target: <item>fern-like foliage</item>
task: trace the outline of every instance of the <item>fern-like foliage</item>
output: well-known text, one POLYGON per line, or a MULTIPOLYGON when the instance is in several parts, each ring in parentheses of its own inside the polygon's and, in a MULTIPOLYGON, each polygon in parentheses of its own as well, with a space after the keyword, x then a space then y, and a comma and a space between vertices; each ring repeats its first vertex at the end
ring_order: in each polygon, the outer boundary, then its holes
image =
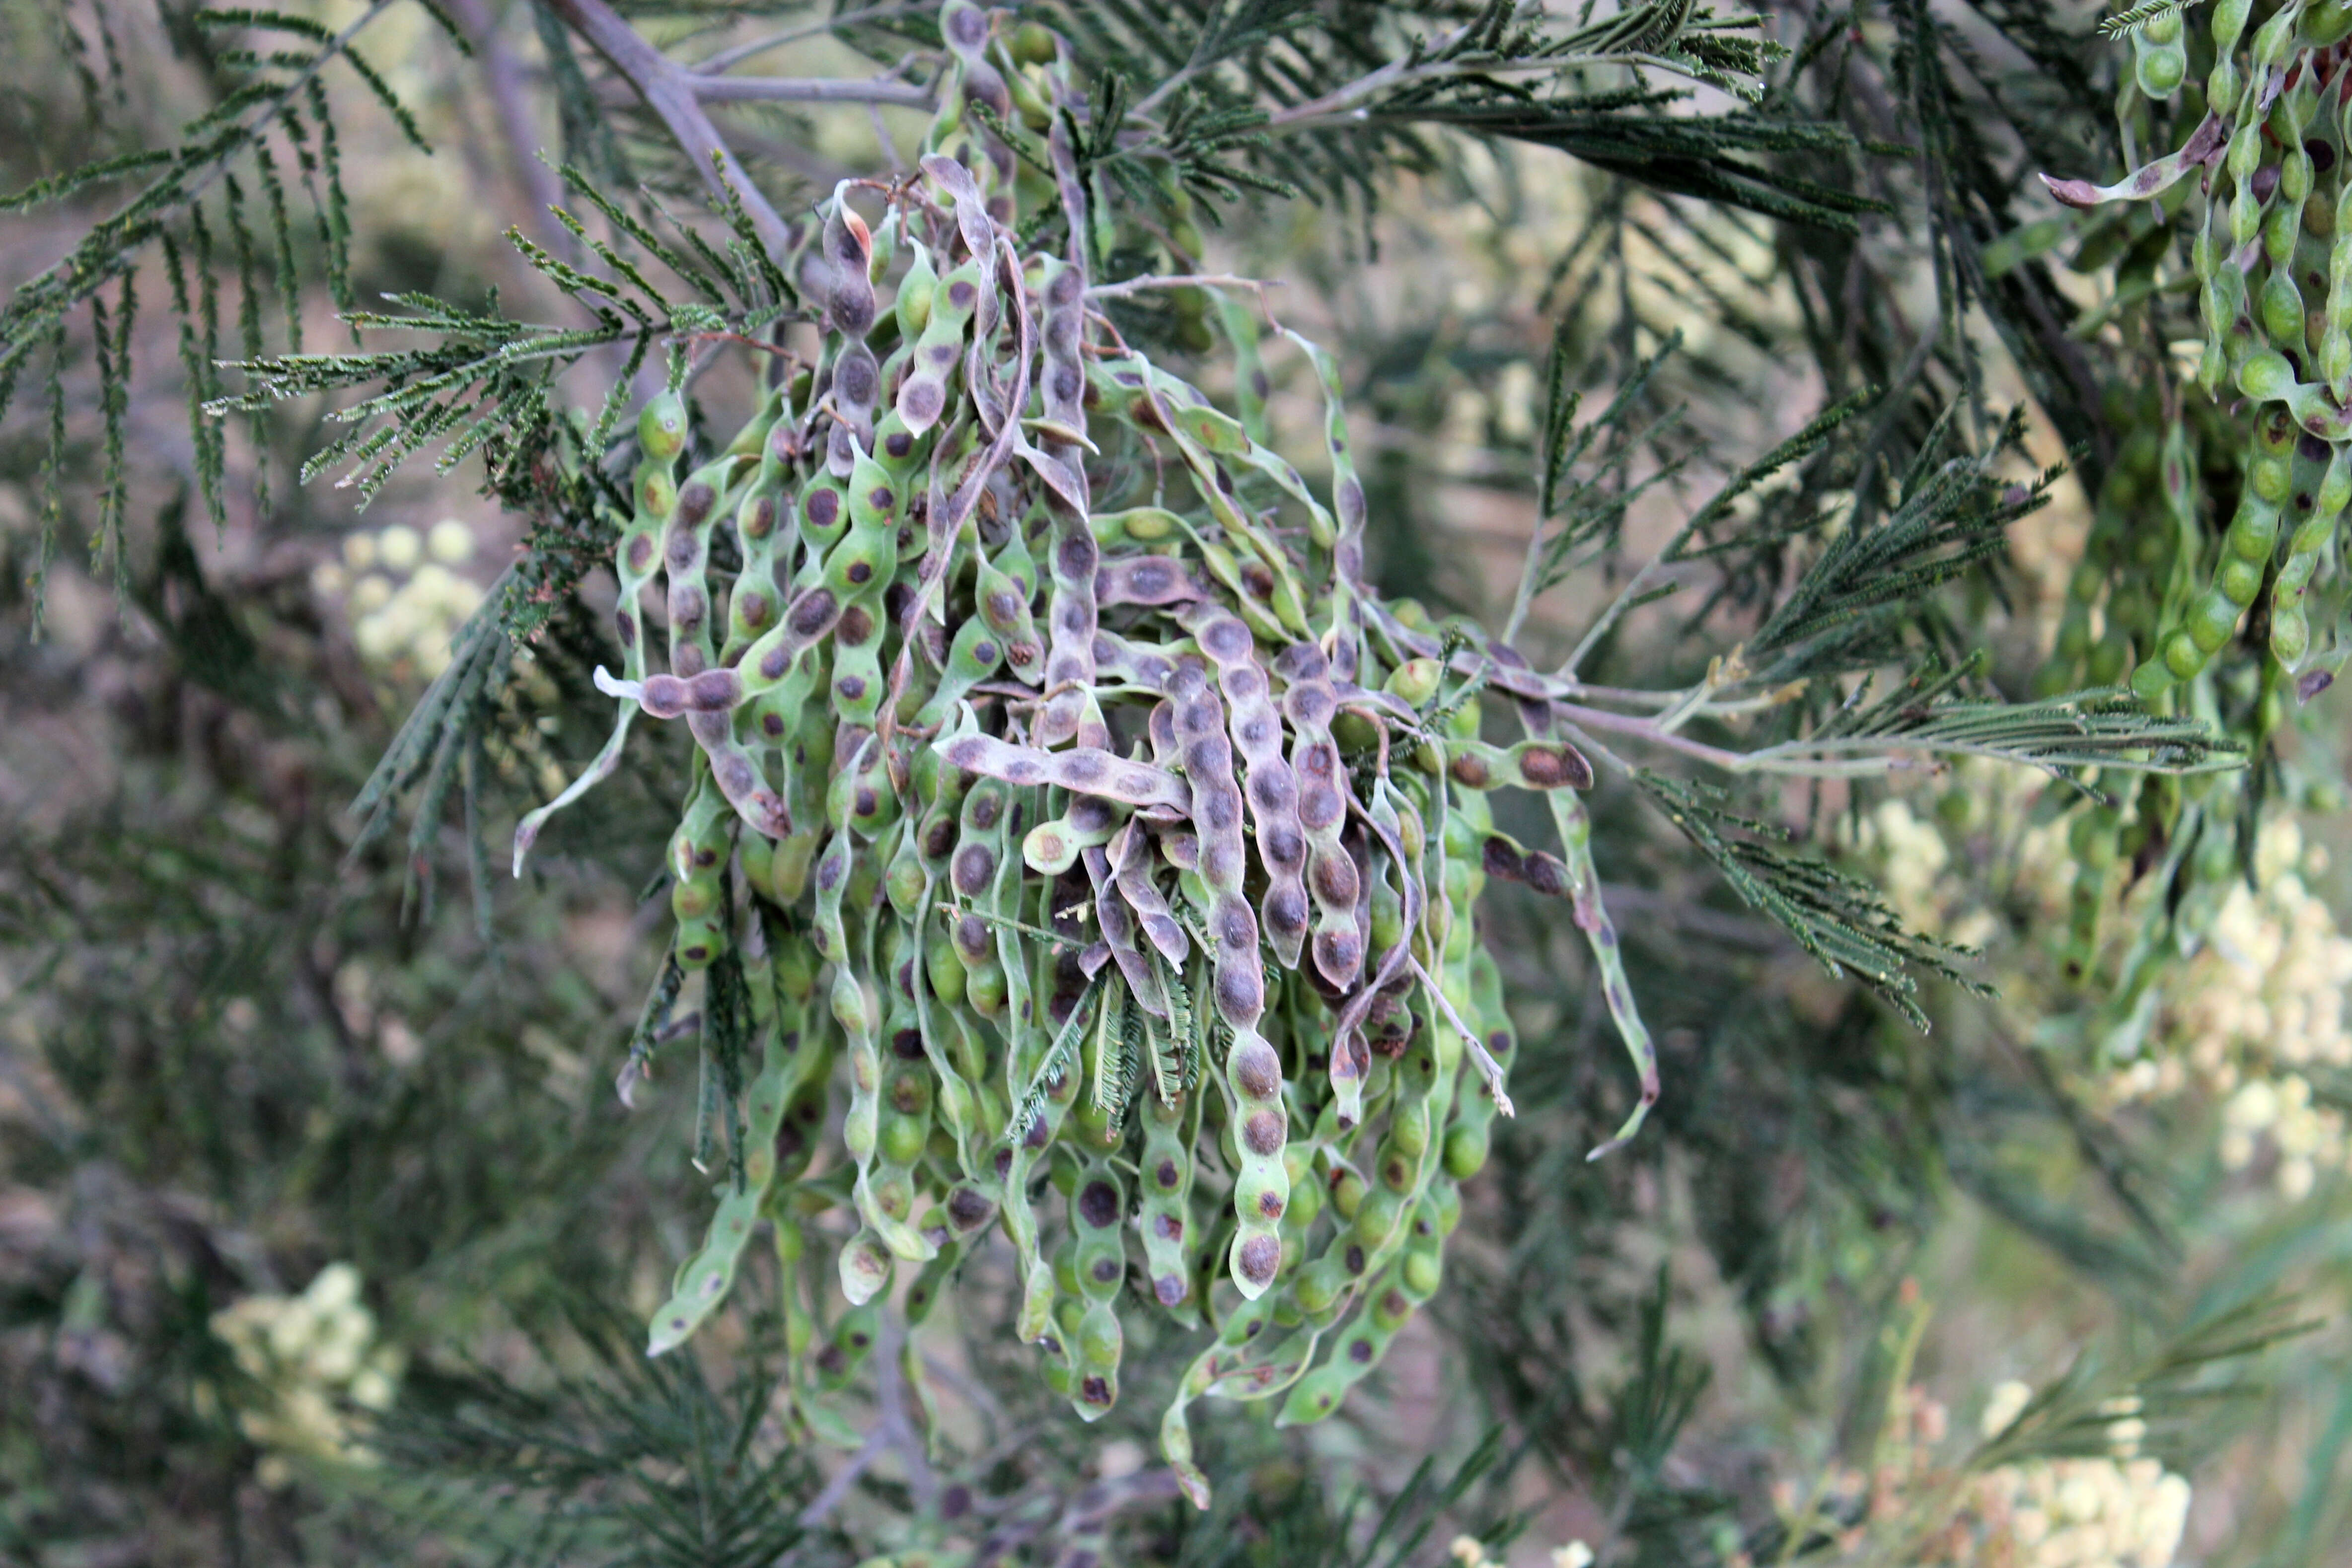
POLYGON ((1090 162, 1137 197, 1149 199, 1159 169, 1205 195, 1230 197, 1245 190, 1294 190, 1330 201, 1376 204, 1379 170, 1436 165, 1440 150, 1425 133, 1436 126, 1552 148, 1658 188, 1843 231, 1880 203, 1797 176, 1772 160, 1787 152, 1842 160, 1857 149, 1844 127, 1742 112, 1696 116, 1667 111, 1686 92, 1646 86, 1650 73, 1676 77, 1756 100, 1782 49, 1758 35, 1758 18, 1719 16, 1687 0, 1642 0, 1598 20, 1561 21, 1517 0, 1407 6, 1340 0, 1176 0, 1168 5, 1109 0, 1099 5, 1059 4, 1055 11, 1104 83, 1090 162), (1126 92, 1128 82, 1159 83, 1139 100, 1126 92))
POLYGON ((1975 659, 1942 671, 1930 660, 1872 702, 1868 679, 1859 684, 1830 718, 1782 749, 1816 757, 1908 748, 1937 757, 1976 756, 2032 766, 2062 778, 2070 769, 2112 767, 2187 772, 2242 767, 2240 750, 2200 719, 2153 715, 2126 689, 2093 689, 2021 704, 1969 695, 1962 690, 1982 664, 1975 659))
MULTIPOLYGON (((298 12, 168 3, 163 17, 175 40, 219 86, 217 95, 169 147, 136 149, 91 159, 0 198, 0 215, 128 184, 131 193, 53 265, 17 287, 0 308, 0 415, 5 417, 26 371, 46 357, 44 392, 50 410, 49 471, 53 486, 66 464, 65 366, 76 357, 76 319, 85 317, 105 444, 92 557, 112 553, 117 587, 127 585, 121 532, 130 481, 123 450, 138 268, 149 253, 160 253, 187 388, 198 486, 209 514, 223 521, 227 460, 224 431, 205 409, 220 396, 224 274, 234 277, 240 295, 235 329, 248 359, 265 352, 265 308, 276 306, 290 349, 301 343, 293 185, 309 199, 324 280, 340 306, 353 306, 348 192, 329 79, 339 66, 389 113, 406 141, 428 152, 415 117, 357 47, 358 37, 397 2, 376 0, 339 31, 298 12)), ((55 549, 61 506, 52 504, 45 519, 36 583, 55 549)), ((98 28, 112 51, 104 0, 90 0, 98 28)), ((68 38, 80 39, 70 16, 60 16, 68 38)))
POLYGON ((512 1563, 592 1563, 612 1567, 692 1563, 705 1568, 763 1568, 791 1552, 793 1563, 847 1564, 855 1554, 827 1528, 801 1524, 802 1510, 820 1493, 820 1478, 806 1449, 765 1440, 761 1428, 772 1376, 761 1346, 728 1384, 717 1385, 691 1355, 648 1359, 635 1353, 633 1326, 611 1312, 573 1304, 564 1343, 538 1340, 542 1378, 532 1385, 472 1367, 413 1374, 404 1404, 380 1425, 375 1443, 399 1481, 422 1490, 433 1514, 478 1538, 506 1540, 512 1563))
POLYGON ((1906 928, 1874 886, 1813 856, 1782 848, 1790 836, 1784 829, 1735 813, 1723 791, 1708 786, 1688 784, 1646 769, 1635 780, 1693 844, 1714 863, 1744 902, 1779 925, 1834 976, 1851 975, 1897 1009, 1916 1028, 1927 1030, 1929 1020, 1916 998, 1918 982, 1909 969, 1915 965, 1983 996, 1992 992, 1958 967, 1973 953, 1906 928))
POLYGON ((2159 17, 2179 13, 2186 8, 2189 0, 2140 0, 2126 9, 2102 19, 2098 29, 2103 37, 2116 38, 2137 33, 2159 17))

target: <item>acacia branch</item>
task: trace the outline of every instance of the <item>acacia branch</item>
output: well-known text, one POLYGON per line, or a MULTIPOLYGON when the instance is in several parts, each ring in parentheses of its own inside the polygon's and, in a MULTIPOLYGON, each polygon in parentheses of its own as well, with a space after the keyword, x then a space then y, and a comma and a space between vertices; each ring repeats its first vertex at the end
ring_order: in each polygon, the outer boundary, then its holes
POLYGON ((678 70, 680 80, 695 98, 709 101, 849 102, 929 109, 934 106, 933 92, 928 86, 884 79, 865 80, 816 78, 782 78, 705 76, 678 70))
POLYGON ((561 182, 540 156, 524 68, 504 38, 486 0, 450 0, 451 10, 471 40, 480 61, 483 79, 508 152, 511 174, 533 205, 532 225, 537 236, 559 259, 577 267, 583 258, 577 238, 551 214, 563 202, 561 182))
POLYGON ((721 174, 717 159, 735 162, 724 138, 698 102, 698 86, 709 85, 665 56, 602 0, 543 0, 550 9, 600 53, 636 90, 696 165, 714 197, 724 204, 730 188, 772 255, 782 256, 791 249, 790 233, 784 221, 756 186, 747 180, 732 185, 721 174))

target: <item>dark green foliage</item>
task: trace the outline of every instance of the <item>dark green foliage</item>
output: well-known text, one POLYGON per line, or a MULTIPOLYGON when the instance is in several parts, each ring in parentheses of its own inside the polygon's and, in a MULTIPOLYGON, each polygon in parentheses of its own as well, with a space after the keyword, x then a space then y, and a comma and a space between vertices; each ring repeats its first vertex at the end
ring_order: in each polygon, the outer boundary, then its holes
POLYGON ((1778 847, 1790 836, 1785 830, 1733 813, 1720 790, 1684 784, 1645 769, 1637 779, 1677 828, 1718 868, 1744 902, 1785 929, 1835 977, 1848 974, 1890 1002, 1916 1028, 1927 1028, 1928 1017, 1915 998, 1918 982, 1906 971, 1913 964, 1990 996, 1990 989, 1968 977, 1958 964, 1976 955, 1906 929, 1872 883, 1839 870, 1815 856, 1778 847))
POLYGON ((787 1556, 793 1563, 848 1565, 858 1556, 833 1529, 800 1523, 822 1480, 806 1450, 775 1444, 762 1433, 776 1346, 761 1344, 719 1384, 691 1354, 648 1359, 636 1352, 634 1326, 615 1313, 575 1302, 565 1311, 562 1338, 535 1338, 541 1365, 524 1378, 467 1366, 420 1371, 399 1411, 377 1428, 376 1441, 404 1490, 423 1492, 426 1522, 487 1547, 498 1543, 502 1562, 625 1568, 689 1562, 710 1568, 764 1568, 787 1556))
POLYGON ((1158 158, 1204 197, 1290 188, 1335 202, 1377 202, 1376 169, 1434 165, 1440 152, 1423 128, 1446 126, 1556 149, 1654 187, 1843 231, 1882 204, 1822 185, 1741 154, 1852 152, 1854 143, 1843 128, 1723 114, 1690 117, 1662 112, 1685 92, 1582 89, 1586 72, 1622 66, 1654 69, 1750 97, 1782 51, 1750 34, 1756 23, 1672 0, 1646 0, 1602 20, 1564 26, 1506 0, 1405 7, 1343 0, 1180 0, 1174 6, 1109 3, 1055 7, 1087 63, 1103 74, 1103 104, 1127 110, 1146 134, 1112 147, 1118 120, 1097 126, 1092 155, 1137 201, 1153 201, 1148 161, 1158 158), (1129 110, 1125 83, 1158 84, 1129 110))

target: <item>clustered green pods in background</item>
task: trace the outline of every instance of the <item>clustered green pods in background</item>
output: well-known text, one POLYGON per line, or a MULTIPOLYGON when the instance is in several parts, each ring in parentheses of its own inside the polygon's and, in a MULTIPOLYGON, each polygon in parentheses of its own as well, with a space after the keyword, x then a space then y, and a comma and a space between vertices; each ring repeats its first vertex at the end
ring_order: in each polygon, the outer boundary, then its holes
MULTIPOLYGON (((1265 445, 1262 392, 1235 418, 1127 345, 1088 302, 1087 264, 1103 200, 1075 160, 1066 128, 1085 110, 1050 33, 999 37, 981 9, 951 2, 940 18, 956 66, 915 180, 836 190, 795 267, 824 309, 822 356, 776 375, 747 427, 688 473, 688 411, 674 386, 640 417, 635 506, 618 549, 621 721, 588 774, 518 832, 518 863, 551 810, 612 769, 634 714, 686 721, 697 763, 672 856, 676 966, 706 972, 709 1010, 740 988, 755 1052, 707 1072, 708 1168, 728 1171, 713 1228, 651 1327, 656 1352, 678 1344, 723 1299, 759 1218, 773 1224, 797 1409, 819 1436, 853 1437, 835 1398, 871 1358, 893 1275, 910 1264, 909 1321, 930 1312, 969 1246, 1000 1225, 1019 1260, 1019 1327, 1047 1384, 1092 1420, 1118 1400, 1125 1314, 1149 1312, 1211 1335, 1162 1424, 1168 1458, 1204 1504, 1184 1411, 1196 1397, 1281 1398, 1285 1420, 1328 1416, 1437 1287, 1464 1182, 1482 1166, 1513 1038, 1474 917, 1490 868, 1574 897, 1588 931, 1589 862, 1527 853, 1494 833, 1485 791, 1589 786, 1585 759, 1552 734, 1540 692, 1513 690, 1531 738, 1505 748, 1478 738, 1478 691, 1513 684, 1493 650, 1375 595, 1363 579, 1365 504, 1329 361, 1314 353, 1333 479, 1325 497, 1265 445), (643 626, 660 581, 669 667, 651 669, 643 626), (818 1147, 827 1103, 845 1115, 838 1151, 818 1147), (1061 236, 1058 254, 1022 254, 1023 233, 1061 236)), ((1236 308, 1223 320, 1255 369, 1255 327, 1236 308)))
MULTIPOLYGON (((2151 699, 2200 674, 2252 610, 2256 632, 2284 672, 2300 672, 2314 654, 2309 598, 2314 578, 2335 560, 2336 525, 2352 496, 2352 193, 2345 161, 2352 144, 2352 9, 2344 0, 2284 0, 2248 35, 2252 0, 2220 0, 2206 16, 2206 37, 2191 40, 2181 11, 2158 16, 2135 31, 2132 91, 2158 101, 2187 94, 2181 121, 2197 120, 2183 147, 2107 187, 2051 180, 2053 193, 2073 206, 2155 198, 2173 211, 2190 180, 2204 194, 2191 252, 2205 334, 2197 381, 2207 394, 2249 400, 2242 486, 2218 549, 2208 553, 2202 585, 2172 597, 2158 625, 2124 627, 2111 615, 2109 637, 2137 656, 2131 685, 2151 699), (2192 42, 2211 60, 2200 94, 2189 71, 2192 42)), ((2163 528, 2163 513, 2147 507, 2134 527, 2163 528)))

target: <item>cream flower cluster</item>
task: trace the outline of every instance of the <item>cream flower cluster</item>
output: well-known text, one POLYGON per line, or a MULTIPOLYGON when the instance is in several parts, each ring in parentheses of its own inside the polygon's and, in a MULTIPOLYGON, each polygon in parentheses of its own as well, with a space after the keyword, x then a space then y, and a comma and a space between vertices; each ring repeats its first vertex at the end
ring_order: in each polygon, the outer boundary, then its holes
POLYGON ((457 518, 444 518, 425 533, 398 523, 373 533, 359 532, 345 538, 342 561, 322 563, 313 574, 313 588, 324 597, 340 601, 351 620, 353 643, 368 664, 391 674, 404 670, 429 681, 448 664, 452 638, 482 601, 483 590, 456 570, 471 559, 476 546, 472 531, 457 518))
MULTIPOLYGON (((2352 941, 2307 883, 2326 869, 2326 850, 2306 842, 2294 819, 2281 814, 2265 824, 2256 841, 2254 888, 2239 877, 2214 888, 2194 954, 2157 972, 2154 1021, 2137 1057, 2105 1073, 2099 1082, 2107 1104, 2168 1099, 2196 1088, 2222 1103, 2221 1158, 2228 1169, 2243 1170, 2272 1151, 2278 1190, 2299 1199, 2327 1172, 2352 1170, 2352 1126, 2314 1093, 2314 1070, 2352 1068, 2352 1034, 2345 1025, 2346 988, 2352 983, 2352 941)), ((2065 817, 2024 827, 1998 856, 2000 885, 1980 890, 1964 870, 1970 856, 1956 853, 1947 823, 1894 797, 1878 802, 1843 835, 1845 847, 1869 866, 1901 919, 1916 929, 1988 951, 2002 1011, 2021 1033, 2080 997, 2057 973, 2076 869, 2065 817), (2000 923, 1977 898, 1993 892, 2032 927, 2051 934, 2046 946, 2000 942, 2000 923)), ((2025 818, 2039 789, 1989 777, 1975 763, 1960 764, 1950 785, 1976 824, 2025 818)), ((2118 904, 2119 873, 2109 873, 2102 940, 2112 948, 2126 943, 2155 913, 2162 878, 2143 877, 2118 904)))
MULTIPOLYGON (((239 1427, 248 1439, 268 1451, 257 1472, 266 1486, 281 1487, 292 1479, 291 1458, 305 1458, 365 1465, 374 1458, 356 1436, 349 1407, 378 1411, 390 1406, 402 1363, 396 1348, 378 1343, 374 1316, 360 1300, 360 1274, 348 1263, 336 1262, 324 1268, 299 1296, 249 1296, 214 1314, 209 1324, 214 1334, 228 1345, 238 1367, 251 1381, 251 1389, 237 1396, 239 1427)), ((209 1404, 220 1396, 200 1389, 200 1398, 209 1404)))
MULTIPOLYGON (((2014 1564, 2019 1568, 2168 1568, 2179 1548, 2192 1493, 2186 1479, 2137 1451, 2145 1433, 2137 1399, 2124 1398, 2105 1406, 2112 1457, 2039 1459, 1997 1468, 1976 1479, 1971 1493, 1976 1563, 2014 1564)), ((2011 1382, 1995 1388, 1979 1424, 1985 1437, 1997 1437, 2012 1423, 2032 1396, 2025 1385, 2011 1382)))
MULTIPOLYGON (((1489 1555, 1486 1545, 1473 1537, 1463 1535, 1455 1538, 1449 1546, 1449 1557, 1463 1568, 1505 1568, 1502 1560, 1489 1555)), ((1552 1568, 1590 1568, 1594 1560, 1593 1551, 1581 1541, 1572 1541, 1550 1551, 1549 1561, 1552 1568)))
POLYGON ((1944 832, 1934 821, 1919 816, 1904 798, 1884 799, 1843 835, 1846 847, 1872 862, 1888 903, 1907 926, 1964 946, 1981 947, 1996 936, 1999 923, 1990 911, 1973 902, 1969 886, 1952 872, 1952 854, 1944 832))
MULTIPOLYGON (((2169 1568, 2182 1535, 2190 1494, 2188 1483, 2137 1450, 2146 1432, 2137 1398, 2116 1399, 2104 1407, 2110 1454, 2100 1458, 2023 1460, 1971 1474, 1953 1469, 1946 1456, 1948 1414, 1924 1388, 1912 1384, 1895 1391, 1870 1473, 1845 1468, 1832 1470, 1801 1511, 1787 1482, 1776 1489, 1776 1504, 1791 1531, 1832 1531, 1844 1561, 1878 1563, 1896 1543, 1918 1568, 2169 1568)), ((2011 1381, 1992 1389, 1979 1425, 1988 1440, 2006 1432, 2032 1400, 2030 1387, 2011 1381)))
POLYGON ((2282 1193, 2295 1199, 2309 1192, 2323 1171, 2352 1169, 2352 1141, 2340 1111, 2315 1103, 2309 1071, 2352 1066, 2352 1037, 2344 1025, 2345 990, 2352 979, 2352 939, 2341 933, 2325 902, 2309 891, 2305 879, 2325 869, 2325 851, 2305 844, 2295 822, 2282 817, 2266 825, 2256 842, 2256 892, 2238 879, 2220 905, 2201 950, 2168 980, 2158 1031, 2170 1051, 2125 1068, 2112 1087, 2120 1100, 2174 1092, 2192 1081, 2223 1098, 2221 1156, 2231 1170, 2248 1167, 2267 1145, 2276 1152, 2275 1181, 2282 1193))

